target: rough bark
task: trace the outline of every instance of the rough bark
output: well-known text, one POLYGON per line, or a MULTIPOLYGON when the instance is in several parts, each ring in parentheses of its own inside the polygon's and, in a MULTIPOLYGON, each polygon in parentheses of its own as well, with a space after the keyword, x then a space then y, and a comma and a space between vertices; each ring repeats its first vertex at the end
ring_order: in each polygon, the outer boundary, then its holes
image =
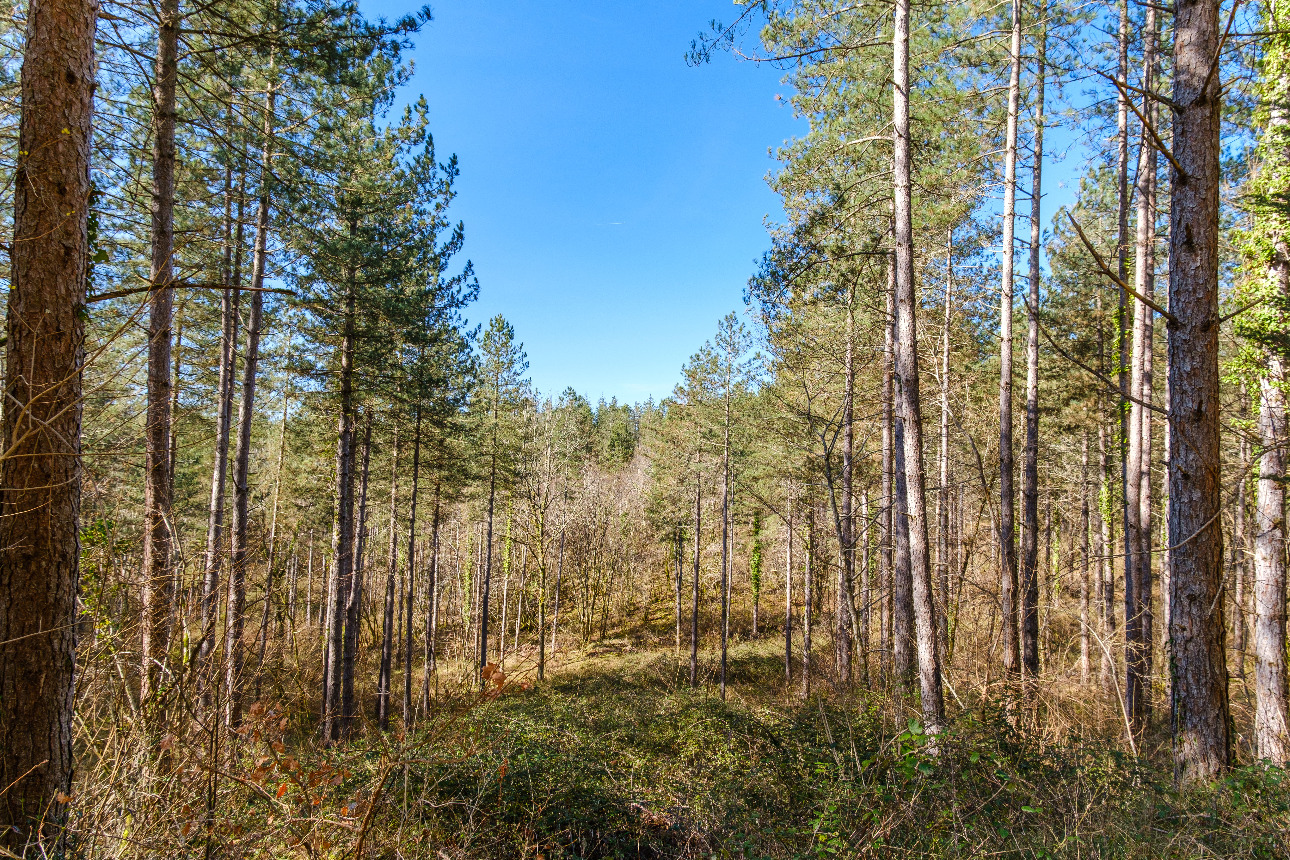
POLYGON ((1018 570, 1015 529, 1015 509, 1012 384, 1013 366, 1014 238, 1016 206, 1017 149, 1021 62, 1021 33, 1020 0, 1013 0, 1011 7, 1012 26, 1010 48, 1011 67, 1008 92, 1005 150, 1000 311, 999 450, 1000 494, 999 544, 1001 568, 1002 659, 1005 670, 1011 674, 1019 673, 1021 666, 1021 654, 1018 633, 1018 570))
POLYGON ((1171 208, 1169 290, 1168 366, 1171 395, 1169 418, 1178 442, 1169 465, 1169 545, 1173 547, 1171 584, 1172 720, 1176 780, 1185 785, 1215 779, 1230 763, 1229 713, 1222 592, 1221 471, 1220 445, 1218 265, 1219 196, 1220 75, 1211 67, 1219 48, 1219 9, 1214 0, 1179 0, 1175 8, 1175 43, 1173 147, 1177 167, 1171 169, 1171 208))
MULTIPOLYGON (((1020 631, 1022 642, 1022 673, 1030 679, 1037 678, 1040 668, 1039 640, 1038 533, 1039 375, 1039 308, 1042 178, 1044 119, 1045 58, 1047 29, 1043 24, 1036 51, 1035 110, 1034 146, 1032 172, 1028 292, 1027 299, 1027 364, 1025 437, 1022 483, 1022 534, 1020 600, 1020 631)), ((1037 702, 1038 688, 1032 683, 1027 685, 1026 696, 1033 706, 1037 702)), ((1046 15, 1046 3, 1041 3, 1038 12, 1042 20, 1046 15)))
POLYGON ((941 673, 938 650, 926 498, 923 435, 917 345, 917 299, 914 286, 909 110, 909 42, 910 0, 896 0, 894 34, 894 212, 896 317, 897 321, 896 376, 905 425, 905 456, 913 606, 917 641, 918 669, 922 713, 928 734, 938 732, 945 720, 941 673))
POLYGON ((148 328, 147 393, 145 436, 145 474, 143 552, 143 621, 141 639, 141 701, 151 699, 161 678, 169 646, 173 598, 171 466, 169 456, 171 392, 170 368, 173 324, 175 149, 176 94, 178 59, 179 0, 162 0, 158 8, 159 20, 153 86, 153 152, 151 206, 150 310, 148 328))
POLYGON ((352 571, 345 609, 345 616, 341 670, 341 700, 343 731, 346 735, 353 731, 358 712, 358 705, 354 690, 355 665, 358 657, 358 642, 364 598, 365 548, 367 533, 367 498, 369 482, 372 418, 368 411, 364 418, 364 432, 361 453, 361 465, 359 471, 359 486, 352 571))
POLYGON ((72 751, 81 484, 82 367, 84 362, 85 294, 90 247, 87 224, 90 189, 89 167, 95 66, 94 45, 97 3, 80 0, 34 0, 28 5, 21 79, 20 153, 13 182, 15 207, 6 324, 5 387, 0 468, 0 642, 0 778, 0 846, 20 856, 61 856, 60 836, 68 808, 58 798, 72 793, 72 751))

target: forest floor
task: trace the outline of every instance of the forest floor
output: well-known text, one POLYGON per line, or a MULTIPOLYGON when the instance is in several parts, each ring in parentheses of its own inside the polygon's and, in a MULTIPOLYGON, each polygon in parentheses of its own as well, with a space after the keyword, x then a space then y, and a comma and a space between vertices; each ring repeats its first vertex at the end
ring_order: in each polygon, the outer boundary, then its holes
MULTIPOLYGON (((637 640, 613 640, 568 656, 543 684, 508 680, 503 690, 445 698, 438 715, 405 734, 364 731, 353 741, 324 749, 289 706, 255 707, 226 780, 209 838, 202 833, 198 791, 176 787, 184 811, 154 833, 174 832, 177 856, 199 856, 206 837, 225 847, 208 856, 437 858, 801 858, 805 857, 1290 858, 1290 782, 1279 768, 1245 767, 1211 788, 1181 793, 1172 789, 1167 751, 1137 759, 1105 739, 1069 737, 1057 743, 1030 735, 987 707, 958 713, 932 747, 916 718, 868 691, 802 697, 784 693, 782 652, 773 640, 733 646, 725 702, 714 683, 715 654, 704 654, 705 687, 688 688, 688 657, 637 640)), ((532 677, 511 659, 512 679, 532 677)))

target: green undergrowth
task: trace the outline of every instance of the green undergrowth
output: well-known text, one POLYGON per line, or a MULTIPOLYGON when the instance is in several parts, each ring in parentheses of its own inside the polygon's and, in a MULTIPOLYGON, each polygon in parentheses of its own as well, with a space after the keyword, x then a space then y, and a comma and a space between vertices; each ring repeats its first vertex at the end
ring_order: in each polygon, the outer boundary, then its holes
POLYGON ((1179 792, 1172 787, 1167 745, 1139 760, 1104 739, 1071 737, 1056 744, 1014 726, 989 706, 957 714, 933 743, 913 716, 877 693, 784 695, 781 657, 751 645, 733 649, 727 700, 717 695, 712 661, 701 666, 701 689, 690 690, 684 661, 626 642, 577 655, 544 684, 508 682, 487 694, 442 691, 433 715, 406 734, 363 727, 352 740, 328 747, 318 743, 316 714, 289 704, 256 704, 238 734, 224 740, 219 771, 208 768, 209 749, 177 742, 168 750, 169 768, 150 781, 108 778, 103 767, 79 789, 72 855, 88 857, 366 858, 458 860, 528 858, 904 858, 1290 858, 1290 781, 1280 768, 1246 767, 1205 788, 1179 792))
MULTIPOLYGON (((1178 793, 1171 785, 1166 762, 1138 761, 1102 743, 1039 744, 995 713, 960 714, 933 745, 916 720, 897 719, 868 698, 748 701, 736 693, 723 702, 713 689, 689 690, 670 654, 593 665, 531 690, 518 690, 477 706, 439 743, 440 764, 413 769, 405 789, 414 802, 384 804, 375 828, 389 834, 396 820, 409 845, 385 843, 392 856, 504 857, 980 857, 1269 858, 1290 856, 1290 785, 1281 769, 1243 768, 1209 789, 1178 793)), ((768 670, 759 657, 734 666, 733 676, 758 677, 768 670)))

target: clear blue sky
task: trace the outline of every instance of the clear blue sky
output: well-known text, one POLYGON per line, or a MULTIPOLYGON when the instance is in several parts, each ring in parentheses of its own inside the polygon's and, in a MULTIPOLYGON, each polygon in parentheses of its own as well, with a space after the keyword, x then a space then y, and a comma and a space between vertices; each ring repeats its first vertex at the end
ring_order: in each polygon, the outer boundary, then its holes
MULTIPOLYGON (((425 94, 439 153, 459 155, 461 174, 455 215, 466 223, 466 255, 474 262, 481 286, 480 300, 469 312, 473 322, 501 313, 512 322, 529 355, 533 383, 546 394, 571 386, 593 400, 601 396, 636 402, 669 394, 684 362, 714 331, 719 317, 742 306, 742 289, 768 242, 763 219, 782 217, 778 199, 767 187, 764 176, 776 166, 767 151, 806 129, 774 95, 785 92, 778 71, 721 55, 707 66, 688 68, 683 59, 691 40, 713 18, 729 21, 738 8, 725 0, 440 0, 432 3, 434 19, 416 39, 416 73, 406 95, 425 94)), ((362 6, 368 15, 398 16, 416 7, 396 0, 368 0, 362 6)))

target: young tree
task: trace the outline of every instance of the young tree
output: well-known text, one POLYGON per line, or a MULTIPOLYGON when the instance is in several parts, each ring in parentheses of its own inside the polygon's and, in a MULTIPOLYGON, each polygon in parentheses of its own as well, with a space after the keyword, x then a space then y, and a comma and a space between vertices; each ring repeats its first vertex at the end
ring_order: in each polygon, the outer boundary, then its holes
POLYGON ((486 440, 486 450, 480 453, 487 459, 488 486, 483 574, 477 664, 482 669, 488 662, 489 615, 492 573, 494 518, 499 479, 508 485, 514 466, 513 420, 522 405, 528 387, 524 375, 528 368, 528 361, 522 343, 516 342, 514 328, 500 314, 490 320, 489 325, 480 340, 479 370, 481 381, 477 406, 483 426, 481 437, 486 440))

